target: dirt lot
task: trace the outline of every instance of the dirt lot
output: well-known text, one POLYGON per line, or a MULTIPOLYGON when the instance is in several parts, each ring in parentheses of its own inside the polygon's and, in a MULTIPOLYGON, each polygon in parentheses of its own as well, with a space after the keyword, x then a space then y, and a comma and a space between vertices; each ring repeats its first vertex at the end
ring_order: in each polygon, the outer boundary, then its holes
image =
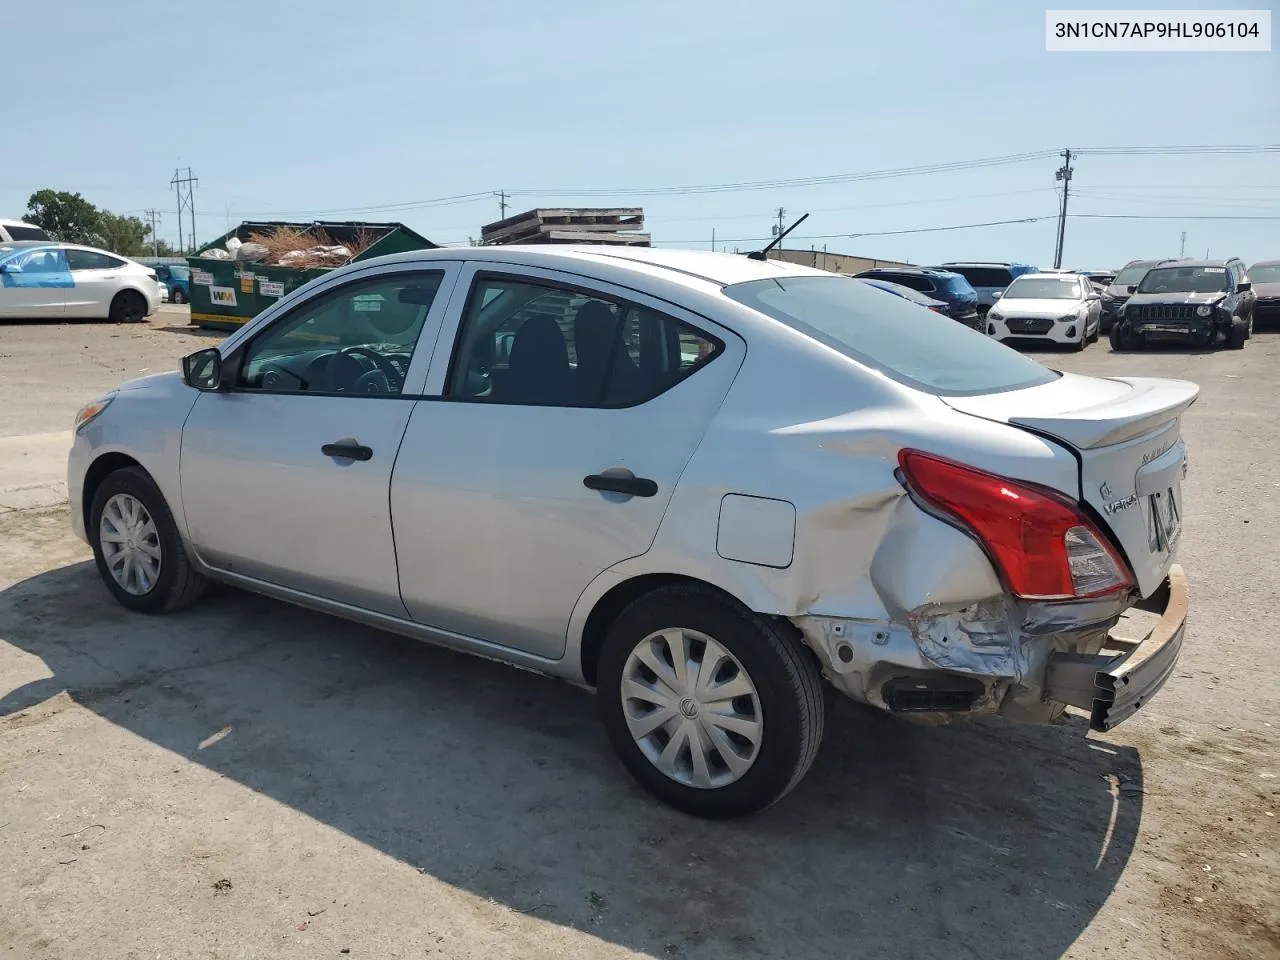
MULTIPOLYGON (((60 507, 0 511, 0 958, 631 957, 1154 958, 1280 958, 1279 744, 1280 540, 1280 422, 1273 413, 1280 335, 1260 334, 1241 352, 1111 354, 1105 344, 1043 359, 1067 370, 1190 377, 1204 388, 1184 424, 1191 457, 1181 558, 1192 580, 1192 621, 1178 672, 1151 706, 1109 736, 1090 735, 1078 719, 1045 729, 994 722, 959 728, 920 729, 834 702, 823 751, 810 777, 784 803, 752 819, 720 825, 692 821, 661 807, 634 788, 612 757, 586 692, 225 589, 184 614, 157 620, 130 615, 111 601, 60 507)), ((63 430, 82 401, 124 378, 167 367, 208 338, 193 335, 172 308, 143 325, 0 326, 0 439, 63 430)))

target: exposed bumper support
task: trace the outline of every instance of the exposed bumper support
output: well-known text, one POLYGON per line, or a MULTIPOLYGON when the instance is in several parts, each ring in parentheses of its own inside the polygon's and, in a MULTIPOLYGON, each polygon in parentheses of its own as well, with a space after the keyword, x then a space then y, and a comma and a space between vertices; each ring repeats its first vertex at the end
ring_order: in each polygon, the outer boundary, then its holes
POLYGON ((1140 606, 1161 611, 1160 620, 1151 632, 1129 653, 1112 656, 1066 653, 1054 653, 1049 657, 1044 697, 1091 711, 1091 728, 1101 731, 1108 731, 1131 716, 1162 688, 1175 667, 1182 644, 1188 607, 1188 588, 1186 576, 1180 565, 1174 564, 1161 588, 1140 606))

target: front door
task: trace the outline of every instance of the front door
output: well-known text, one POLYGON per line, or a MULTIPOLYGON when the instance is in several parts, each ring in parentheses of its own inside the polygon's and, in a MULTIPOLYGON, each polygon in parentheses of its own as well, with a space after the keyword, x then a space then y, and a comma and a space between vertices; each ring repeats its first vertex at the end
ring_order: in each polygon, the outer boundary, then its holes
POLYGON ((31 319, 63 316, 66 297, 72 285, 72 279, 63 249, 55 247, 43 247, 14 253, 0 250, 0 317, 31 319))
POLYGON ((391 500, 404 602, 413 618, 428 625, 549 658, 562 656, 571 609, 588 584, 606 568, 648 551, 678 479, 732 382, 745 351, 740 339, 702 319, 631 292, 549 271, 504 266, 500 273, 474 264, 464 272, 431 369, 426 398, 412 413, 392 479, 391 500))
POLYGON ((390 615, 407 615, 400 599, 388 497, 392 469, 416 396, 421 393, 440 322, 458 267, 448 263, 433 269, 379 269, 334 281, 232 349, 225 362, 238 371, 234 385, 228 392, 202 393, 183 427, 181 463, 182 500, 190 538, 200 559, 214 568, 390 615))

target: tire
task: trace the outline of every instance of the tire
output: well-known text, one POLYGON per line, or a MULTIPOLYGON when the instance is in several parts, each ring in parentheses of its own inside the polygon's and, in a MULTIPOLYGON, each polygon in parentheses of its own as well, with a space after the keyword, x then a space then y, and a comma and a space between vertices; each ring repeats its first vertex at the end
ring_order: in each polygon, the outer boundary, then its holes
MULTIPOLYGON (((164 497, 150 476, 138 466, 118 469, 105 478, 96 491, 90 508, 88 532, 99 573, 107 587, 122 605, 137 612, 152 614, 170 613, 194 602, 207 586, 207 579, 193 569, 164 497), (132 553, 144 566, 152 555, 147 548, 158 553, 155 572, 146 567, 148 575, 126 576, 123 584, 112 571, 113 561, 122 548, 106 535, 119 536, 125 526, 137 547, 132 553), (149 531, 140 520, 134 525, 120 522, 130 520, 130 501, 140 505, 151 525, 149 531), (104 513, 108 514, 107 529, 104 533, 104 513)), ((121 565, 126 570, 131 565, 127 556, 121 565)))
POLYGON ((187 298, 185 293, 179 288, 176 288, 172 291, 170 301, 174 304, 183 304, 187 303, 187 298))
POLYGON ((109 320, 114 323, 136 323, 145 320, 148 309, 147 302, 141 293, 134 290, 125 290, 119 292, 112 300, 109 311, 109 320))
POLYGON ((1249 323, 1246 321, 1239 323, 1233 323, 1228 329, 1226 333, 1226 345, 1228 349, 1237 350, 1243 350, 1246 341, 1249 337, 1249 323))
POLYGON ((1090 341, 1086 333, 1082 332, 1080 340, 1071 344, 1071 349, 1075 352, 1083 352, 1090 341))
POLYGON ((816 757, 825 721, 825 705, 819 669, 798 640, 788 635, 785 627, 758 616, 711 589, 692 585, 661 588, 633 602, 611 625, 599 658, 597 695, 606 732, 623 765, 643 787, 660 800, 688 814, 713 819, 726 819, 759 811, 778 801, 799 783, 816 757), (682 687, 672 665, 680 659, 708 663, 714 646, 718 652, 712 680, 722 687, 749 688, 753 692, 720 699, 697 693, 698 682, 682 687), (638 680, 668 692, 665 709, 642 697, 623 697, 623 682, 638 680), (652 662, 672 647, 667 637, 678 637, 687 652, 685 658, 668 657, 660 661, 670 685, 637 659, 643 654, 652 662), (637 740, 629 723, 643 723, 648 711, 669 718, 637 740), (706 720, 729 715, 756 740, 706 720), (679 743, 668 774, 657 765, 672 741, 679 743), (690 732, 705 746, 701 771, 695 763, 690 732), (734 753, 738 770, 725 761, 725 747, 734 753))
POLYGON ((1120 325, 1113 325, 1109 334, 1110 342, 1113 352, 1119 352, 1127 350, 1131 347, 1130 339, 1124 332, 1120 325))

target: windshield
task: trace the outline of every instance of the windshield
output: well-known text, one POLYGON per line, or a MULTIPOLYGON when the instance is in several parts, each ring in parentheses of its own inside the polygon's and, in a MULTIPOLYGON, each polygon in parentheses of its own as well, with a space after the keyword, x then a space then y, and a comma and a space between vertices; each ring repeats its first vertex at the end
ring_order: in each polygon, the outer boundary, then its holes
POLYGON ((1077 300, 1081 298, 1079 281, 1074 278, 1048 278, 1022 277, 1014 281, 1006 290, 1003 299, 1038 299, 1077 300))
POLYGON ((1227 291, 1227 272, 1224 267, 1202 266, 1175 267, 1153 268, 1145 276, 1138 287, 1138 292, 1145 294, 1181 293, 1211 293, 1227 291))
POLYGON ((1137 285, 1151 268, 1148 264, 1138 266, 1130 266, 1123 268, 1115 278, 1114 283, 1118 285, 1137 285))
POLYGON ((1254 283, 1280 283, 1280 263, 1274 264, 1261 264, 1250 268, 1247 275, 1250 281, 1254 283))
POLYGON ((1058 375, 1027 357, 947 317, 839 276, 786 278, 754 281, 726 286, 725 295, 804 334, 838 352, 909 386, 939 395, 971 395, 1007 391, 1051 382, 1058 375))

